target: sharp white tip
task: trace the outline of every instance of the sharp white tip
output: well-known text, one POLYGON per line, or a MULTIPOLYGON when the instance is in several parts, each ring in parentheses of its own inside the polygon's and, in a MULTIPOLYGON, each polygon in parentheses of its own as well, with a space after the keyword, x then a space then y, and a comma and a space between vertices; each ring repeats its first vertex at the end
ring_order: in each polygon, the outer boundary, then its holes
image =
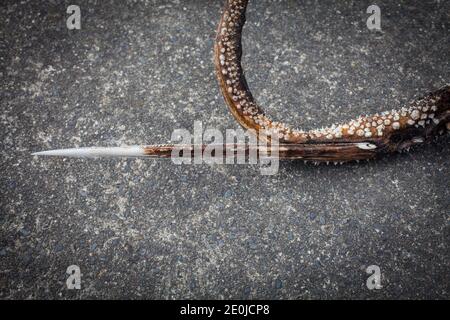
POLYGON ((64 149, 44 151, 32 153, 33 156, 46 156, 69 157, 83 158, 112 157, 140 157, 145 156, 144 148, 140 146, 127 146, 125 147, 99 147, 77 148, 64 149))

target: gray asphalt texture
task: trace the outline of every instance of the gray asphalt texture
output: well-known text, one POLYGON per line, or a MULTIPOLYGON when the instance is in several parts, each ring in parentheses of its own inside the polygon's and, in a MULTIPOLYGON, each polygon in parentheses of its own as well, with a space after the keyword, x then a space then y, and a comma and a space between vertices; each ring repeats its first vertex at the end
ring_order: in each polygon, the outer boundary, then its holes
MULTIPOLYGON (((1 170, 0 185, 0 297, 4 299, 21 298, 84 299, 88 298, 177 299, 225 298, 310 299, 450 298, 450 196, 449 185, 450 150, 449 135, 410 151, 371 162, 330 167, 283 161, 276 176, 262 176, 256 165, 175 165, 168 161, 112 159, 106 160, 37 158, 29 155, 35 151, 78 146, 115 146, 169 142, 173 129, 182 128, 192 130, 194 121, 202 121, 205 127, 224 129, 238 127, 223 102, 214 73, 211 51, 223 1, 56 1, 8 1, 0 3, 1 170), (75 3, 81 7, 81 30, 66 29, 67 6, 75 3), (81 290, 67 290, 67 266, 78 265, 82 273, 81 290), (368 290, 366 267, 378 264, 382 274, 380 290, 368 290)), ((401 107, 411 100, 450 82, 450 1, 377 1, 382 13, 382 32, 369 31, 366 26, 368 1, 261 1, 250 2, 244 36, 244 66, 250 86, 258 101, 273 118, 307 129, 348 120, 357 116, 401 107)))

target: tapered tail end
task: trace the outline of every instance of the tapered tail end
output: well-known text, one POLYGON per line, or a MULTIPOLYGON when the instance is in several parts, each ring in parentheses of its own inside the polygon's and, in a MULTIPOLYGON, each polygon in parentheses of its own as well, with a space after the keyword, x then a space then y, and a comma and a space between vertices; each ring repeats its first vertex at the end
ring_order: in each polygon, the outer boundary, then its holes
POLYGON ((51 150, 32 153, 33 156, 45 156, 62 157, 85 158, 112 157, 146 157, 145 148, 141 146, 129 146, 125 147, 100 147, 78 148, 65 149, 51 150))

